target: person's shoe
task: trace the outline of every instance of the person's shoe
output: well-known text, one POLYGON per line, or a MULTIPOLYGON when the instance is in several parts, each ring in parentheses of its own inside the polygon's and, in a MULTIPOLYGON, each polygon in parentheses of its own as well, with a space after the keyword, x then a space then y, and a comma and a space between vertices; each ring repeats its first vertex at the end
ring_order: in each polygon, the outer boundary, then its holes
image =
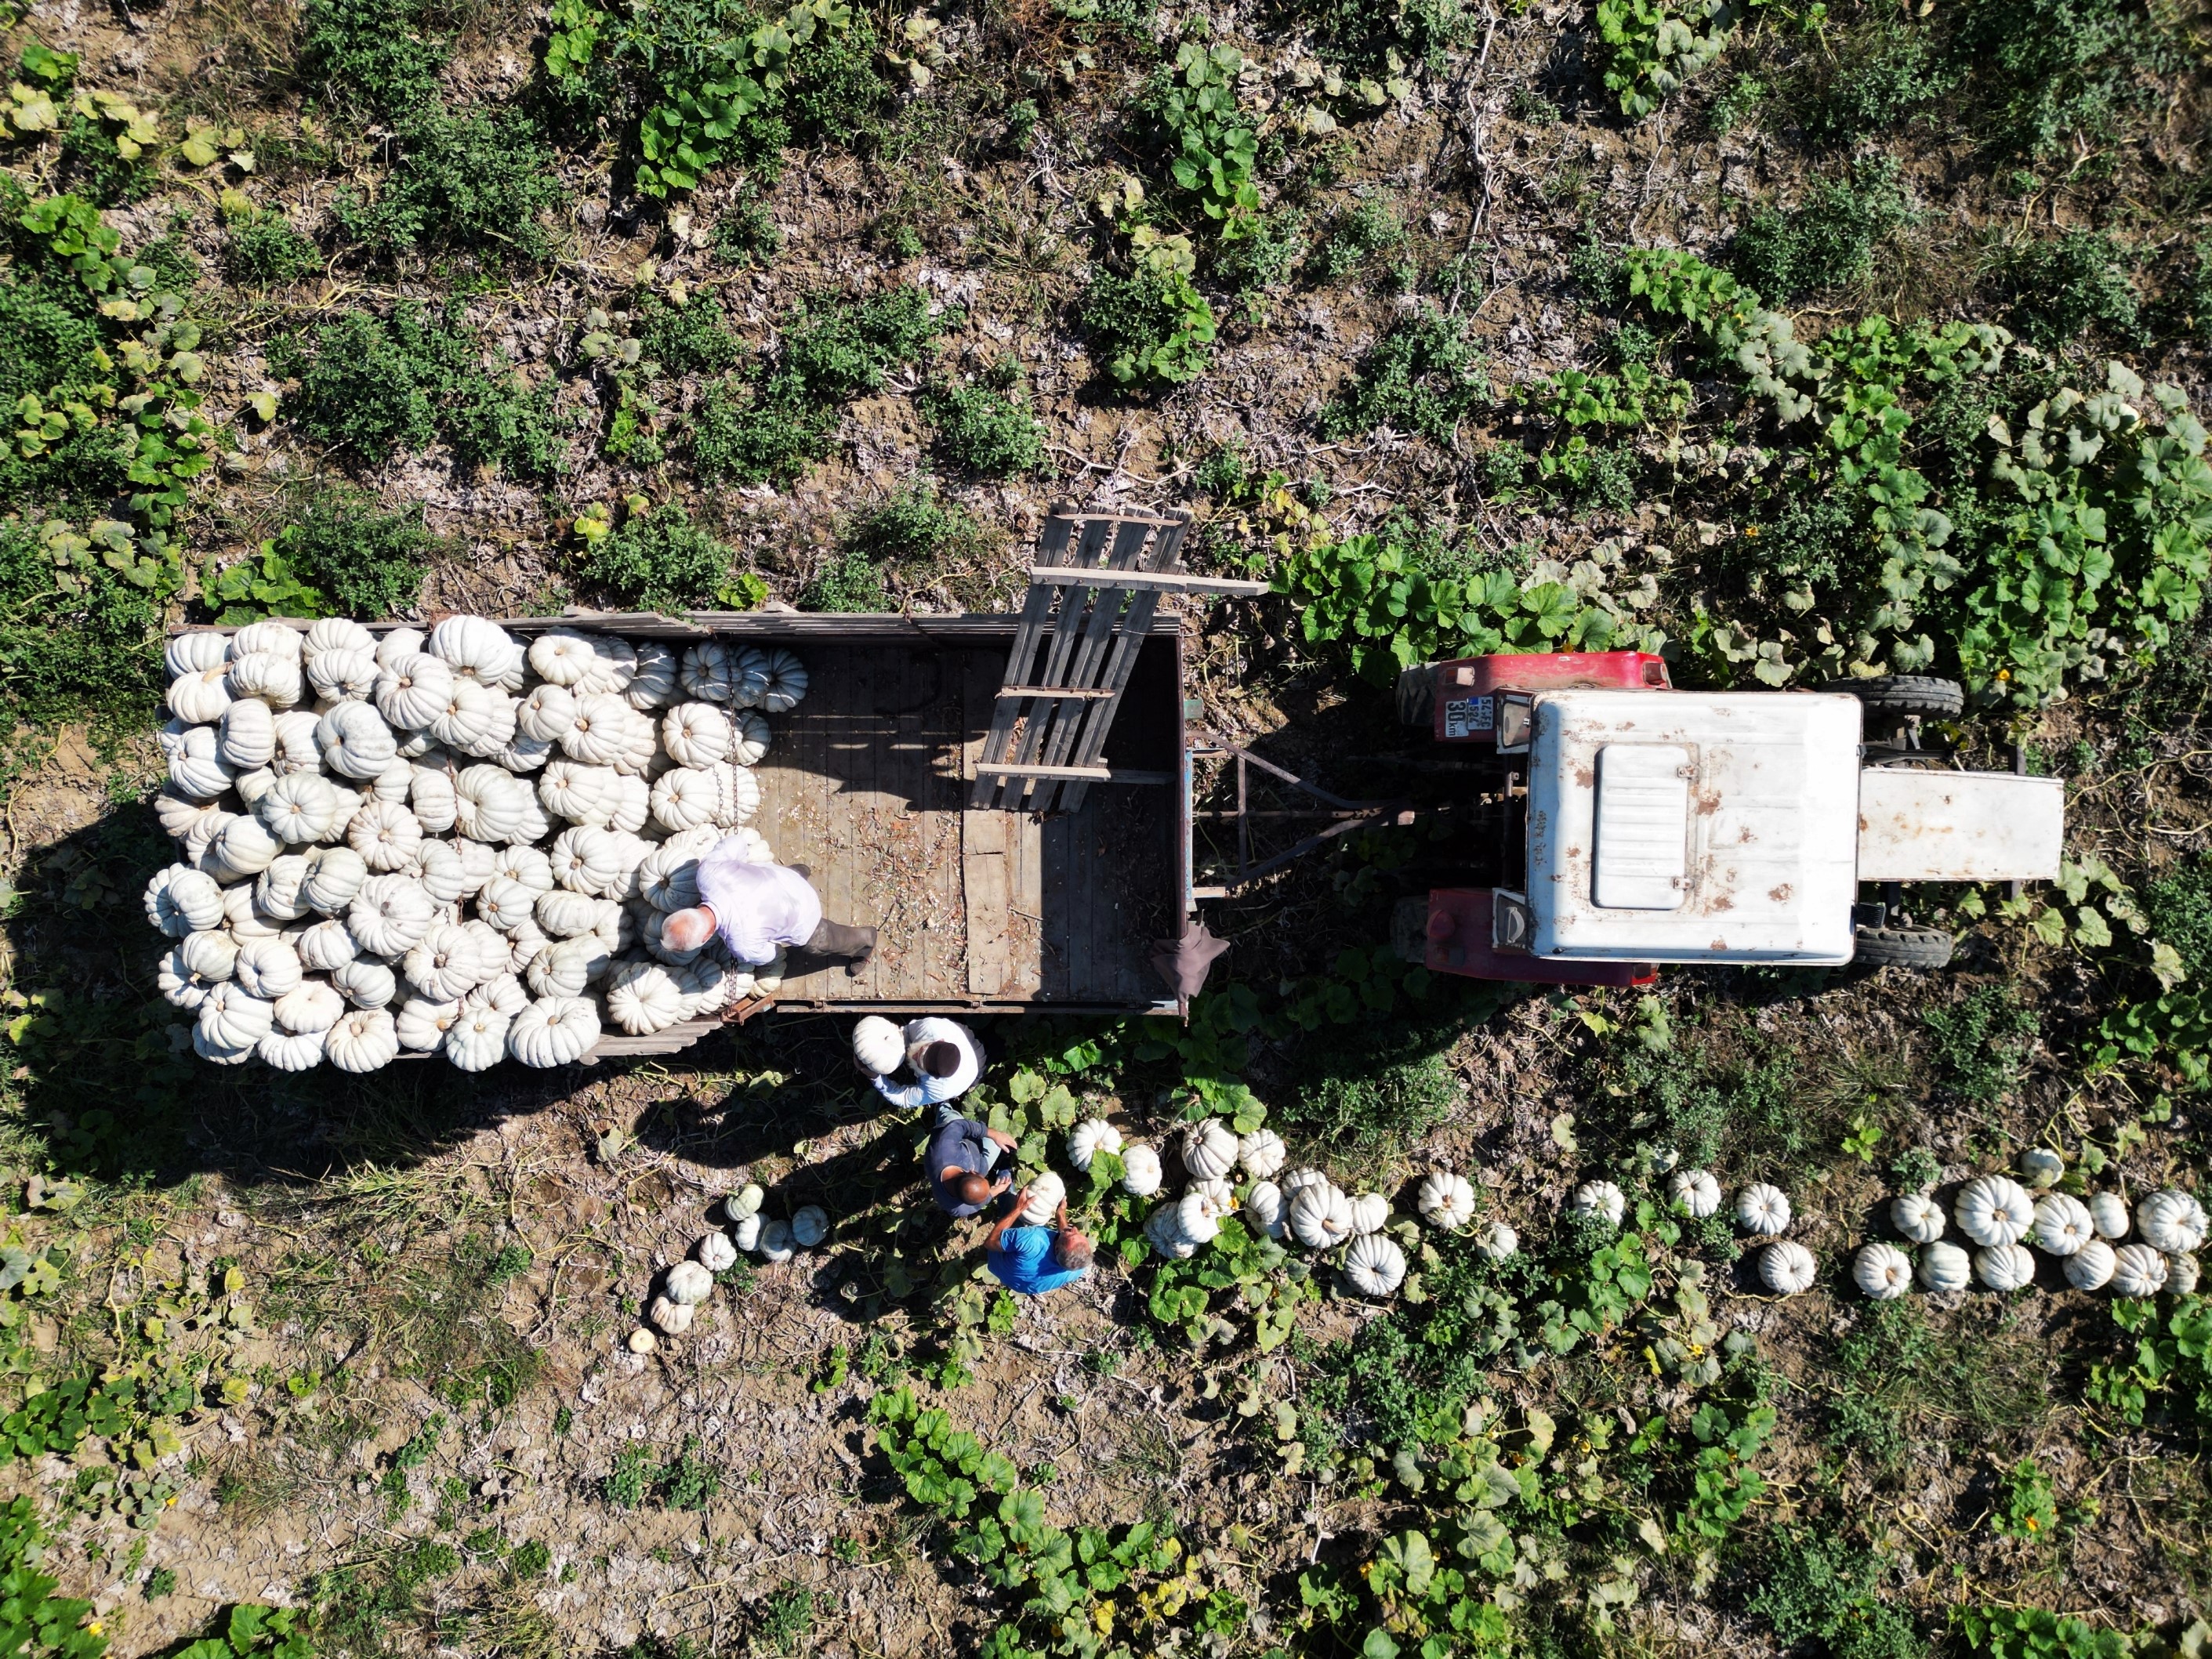
POLYGON ((878 934, 876 928, 870 927, 855 930, 864 935, 865 942, 859 952, 848 960, 846 969, 848 977, 858 977, 872 956, 877 945, 878 934))

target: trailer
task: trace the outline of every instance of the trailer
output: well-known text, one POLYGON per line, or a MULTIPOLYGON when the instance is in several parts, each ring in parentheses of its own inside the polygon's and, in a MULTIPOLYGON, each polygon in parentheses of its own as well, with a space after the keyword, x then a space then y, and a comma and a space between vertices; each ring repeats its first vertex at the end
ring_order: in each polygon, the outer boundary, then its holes
MULTIPOLYGON (((811 688, 797 708, 775 717, 772 746, 751 771, 761 795, 755 823, 781 864, 806 866, 828 917, 878 927, 878 947, 858 971, 794 951, 774 992, 645 1036, 608 1030, 584 1060, 678 1052, 719 1027, 770 1010, 968 1016, 1036 1011, 1178 1017, 1188 1007, 1152 958, 1194 927, 1191 740, 1182 619, 1158 608, 1162 596, 1190 592, 1261 593, 1267 585, 1190 576, 1179 565, 1187 519, 1055 508, 1041 533, 1026 602, 1019 613, 955 615, 804 614, 781 608, 745 612, 568 613, 497 620, 521 640, 552 629, 658 641, 675 648, 708 639, 792 649, 806 665, 811 688)), ((367 623, 378 635, 409 623, 367 623)))

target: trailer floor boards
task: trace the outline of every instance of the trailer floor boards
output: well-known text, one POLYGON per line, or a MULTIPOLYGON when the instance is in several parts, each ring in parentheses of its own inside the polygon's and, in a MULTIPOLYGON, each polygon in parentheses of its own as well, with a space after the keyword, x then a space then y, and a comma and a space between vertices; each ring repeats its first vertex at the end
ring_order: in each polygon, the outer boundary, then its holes
POLYGON ((798 957, 776 999, 779 1006, 1040 1003, 1071 1006, 1144 1008, 1165 994, 1149 960, 1153 941, 1173 932, 1168 902, 1176 881, 1153 785, 1097 785, 1077 812, 1040 820, 1032 814, 965 809, 969 784, 1005 667, 1005 650, 807 644, 810 693, 796 709, 774 720, 775 744, 755 770, 763 794, 758 825, 781 862, 807 866, 830 919, 878 927, 878 949, 860 974, 798 957))

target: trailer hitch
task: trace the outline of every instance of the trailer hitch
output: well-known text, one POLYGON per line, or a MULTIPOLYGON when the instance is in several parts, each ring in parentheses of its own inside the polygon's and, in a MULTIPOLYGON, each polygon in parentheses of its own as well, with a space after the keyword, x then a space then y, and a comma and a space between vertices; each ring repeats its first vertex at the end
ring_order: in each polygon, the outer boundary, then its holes
POLYGON ((1410 826, 1418 816, 1407 799, 1363 800, 1343 798, 1202 727, 1192 727, 1188 754, 1193 763, 1201 759, 1233 761, 1237 773, 1235 809, 1192 809, 1193 822, 1234 823, 1237 835, 1236 859, 1224 879, 1217 884, 1192 887, 1192 900, 1224 898, 1352 831, 1376 828, 1410 826), (1259 823, 1321 825, 1287 848, 1255 862, 1252 856, 1252 830, 1259 823), (1252 769, 1316 803, 1310 805, 1265 808, 1252 805, 1252 769))

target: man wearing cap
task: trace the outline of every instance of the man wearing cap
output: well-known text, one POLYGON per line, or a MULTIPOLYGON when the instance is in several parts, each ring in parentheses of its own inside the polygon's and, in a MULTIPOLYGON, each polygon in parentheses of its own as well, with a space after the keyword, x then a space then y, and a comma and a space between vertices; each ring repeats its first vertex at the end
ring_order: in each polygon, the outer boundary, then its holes
POLYGON ((902 1028, 908 1068, 917 1080, 902 1085, 887 1075, 872 1079, 877 1090, 894 1106, 909 1109, 924 1106, 944 1106, 966 1092, 980 1079, 983 1060, 980 1041, 968 1027, 949 1019, 933 1016, 915 1019, 902 1028))

